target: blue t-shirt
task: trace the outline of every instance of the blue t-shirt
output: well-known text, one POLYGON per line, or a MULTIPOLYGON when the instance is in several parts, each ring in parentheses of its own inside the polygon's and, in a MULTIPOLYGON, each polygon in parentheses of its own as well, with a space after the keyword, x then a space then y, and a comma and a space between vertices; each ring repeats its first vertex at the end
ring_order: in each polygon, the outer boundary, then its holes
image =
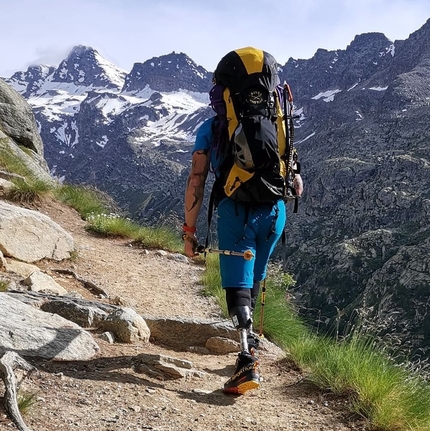
POLYGON ((216 117, 212 117, 207 120, 205 120, 199 128, 197 132, 193 153, 198 150, 207 150, 209 155, 212 168, 215 172, 219 164, 219 160, 216 155, 216 151, 211 151, 213 142, 212 125, 215 118, 216 117))
POLYGON ((211 117, 203 122, 199 128, 197 132, 196 139, 193 152, 197 150, 210 150, 212 142, 212 124, 215 118, 216 117, 211 117))

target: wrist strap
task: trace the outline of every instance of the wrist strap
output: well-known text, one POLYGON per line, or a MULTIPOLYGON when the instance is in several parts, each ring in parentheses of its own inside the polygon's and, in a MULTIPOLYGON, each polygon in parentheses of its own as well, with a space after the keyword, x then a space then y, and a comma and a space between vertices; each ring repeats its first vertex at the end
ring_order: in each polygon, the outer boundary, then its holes
POLYGON ((190 227, 185 223, 184 222, 182 229, 184 232, 195 233, 197 229, 196 228, 195 226, 190 227))

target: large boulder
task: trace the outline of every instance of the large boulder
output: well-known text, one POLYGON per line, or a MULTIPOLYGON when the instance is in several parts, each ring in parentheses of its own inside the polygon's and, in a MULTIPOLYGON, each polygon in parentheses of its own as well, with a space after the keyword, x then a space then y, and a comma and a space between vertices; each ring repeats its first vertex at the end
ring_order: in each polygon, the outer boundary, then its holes
POLYGON ((0 293, 0 336, 0 356, 7 351, 14 351, 21 356, 33 356, 47 359, 68 361, 75 360, 87 360, 91 358, 99 351, 99 347, 90 334, 77 325, 55 314, 47 313, 11 297, 5 293, 0 293))
POLYGON ((71 235, 47 216, 39 212, 19 207, 0 201, 0 250, 5 256, 15 258, 28 263, 35 262, 45 258, 56 260, 58 261, 69 258, 74 249, 74 241, 71 235))

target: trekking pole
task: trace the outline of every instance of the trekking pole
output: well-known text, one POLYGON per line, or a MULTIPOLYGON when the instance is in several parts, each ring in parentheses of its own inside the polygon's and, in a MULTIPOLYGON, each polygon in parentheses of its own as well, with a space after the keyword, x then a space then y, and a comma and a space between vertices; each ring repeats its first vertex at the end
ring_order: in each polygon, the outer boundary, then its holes
POLYGON ((296 161, 294 155, 294 144, 293 146, 294 137, 293 108, 293 96, 290 87, 287 82, 284 82, 283 91, 283 103, 285 127, 286 132, 287 162, 287 191, 286 200, 294 200, 295 202, 293 211, 296 213, 298 208, 298 197, 293 186, 293 182, 295 173, 293 165, 296 161))
POLYGON ((196 253, 208 253, 221 254, 231 256, 237 256, 242 257, 246 260, 251 260, 254 256, 254 255, 251 250, 247 250, 243 252, 239 252, 230 250, 221 250, 209 248, 205 248, 204 246, 198 246, 196 251, 198 252, 196 253))
POLYGON ((266 280, 263 280, 263 284, 261 292, 261 301, 260 320, 260 326, 259 335, 260 337, 264 336, 263 331, 264 310, 265 302, 266 284, 266 280))

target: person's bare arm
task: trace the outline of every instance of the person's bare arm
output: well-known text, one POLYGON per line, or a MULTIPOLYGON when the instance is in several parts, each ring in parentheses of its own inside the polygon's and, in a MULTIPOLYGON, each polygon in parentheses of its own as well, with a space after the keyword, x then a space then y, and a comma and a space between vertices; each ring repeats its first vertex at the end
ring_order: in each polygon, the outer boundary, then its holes
MULTIPOLYGON (((209 162, 207 151, 199 150, 193 153, 191 170, 188 178, 185 192, 184 207, 185 222, 188 227, 191 228, 195 227, 202 204, 204 195, 205 182, 208 174, 209 162)), ((184 251, 190 258, 196 255, 193 245, 197 244, 197 240, 194 233, 190 232, 185 232, 190 238, 195 240, 194 244, 192 240, 184 240, 184 251)))

